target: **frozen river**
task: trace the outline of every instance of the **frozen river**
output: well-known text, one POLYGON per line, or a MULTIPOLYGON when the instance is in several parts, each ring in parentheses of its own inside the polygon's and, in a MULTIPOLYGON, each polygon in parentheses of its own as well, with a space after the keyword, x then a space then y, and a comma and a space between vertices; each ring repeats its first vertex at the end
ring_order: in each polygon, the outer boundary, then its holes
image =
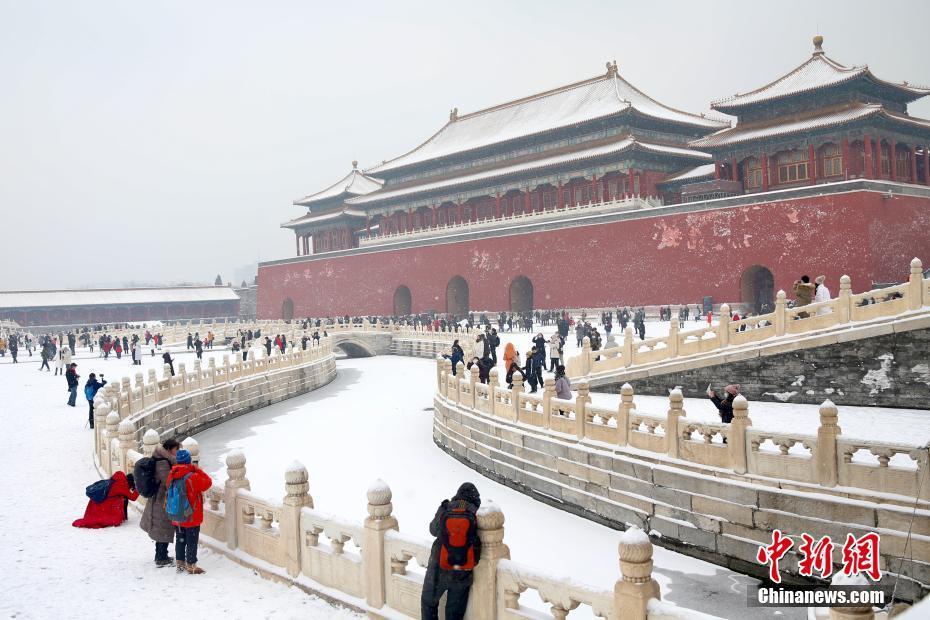
MULTIPOLYGON (((239 418, 197 435, 204 465, 218 479, 225 477, 224 458, 232 449, 242 449, 247 456, 247 475, 254 493, 279 499, 284 493, 284 471, 295 458, 309 469, 311 494, 318 509, 361 522, 366 514, 365 490, 378 477, 391 485, 395 512, 402 532, 428 537, 427 525, 440 501, 451 495, 462 481, 473 481, 485 499, 496 501, 506 516, 506 540, 514 560, 611 590, 619 574, 617 550, 619 532, 538 502, 484 477, 442 452, 432 441, 432 401, 435 383, 435 364, 429 360, 390 356, 338 360, 338 379, 322 389, 239 418)), ((683 606, 731 618, 746 618, 746 587, 757 580, 656 546, 654 575, 661 585, 663 598, 683 606)), ((753 609, 753 617, 804 618, 803 609, 753 609)), ((520 601, 535 606, 529 592, 520 601)))

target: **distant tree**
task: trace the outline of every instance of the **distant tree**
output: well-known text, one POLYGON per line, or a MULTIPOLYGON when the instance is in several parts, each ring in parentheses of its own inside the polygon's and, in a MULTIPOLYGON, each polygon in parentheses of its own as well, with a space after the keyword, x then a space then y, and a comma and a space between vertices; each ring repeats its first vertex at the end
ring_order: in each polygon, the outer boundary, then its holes
POLYGON ((216 286, 222 286, 223 284, 223 282, 221 276, 218 274, 216 277, 214 284, 216 286))
POLYGON ((247 284, 245 280, 243 280, 241 284, 240 288, 246 288, 247 286, 247 284))

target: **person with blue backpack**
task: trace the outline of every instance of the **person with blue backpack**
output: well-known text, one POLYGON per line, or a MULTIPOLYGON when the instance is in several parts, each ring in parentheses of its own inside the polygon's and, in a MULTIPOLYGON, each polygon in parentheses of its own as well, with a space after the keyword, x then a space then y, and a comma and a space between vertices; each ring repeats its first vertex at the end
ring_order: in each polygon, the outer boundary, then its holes
POLYGON ((94 429, 94 407, 93 400, 97 392, 107 383, 102 373, 98 381, 95 373, 90 373, 84 388, 84 393, 89 405, 89 425, 90 429, 94 429))
POLYGON ((201 524, 203 520, 203 493, 212 486, 212 480, 209 475, 191 461, 191 453, 181 448, 175 455, 176 464, 171 470, 166 483, 167 491, 165 501, 165 511, 175 528, 175 561, 178 572, 186 571, 190 574, 204 574, 204 570, 197 566, 197 549, 201 524))
POLYGON ((421 596, 421 619, 426 620, 438 620, 438 610, 441 597, 446 593, 445 620, 460 620, 464 617, 473 580, 473 570, 480 560, 481 550, 481 541, 478 535, 477 511, 481 503, 480 495, 474 484, 467 482, 461 485, 451 500, 443 500, 429 526, 429 531, 436 539, 432 546, 421 596))

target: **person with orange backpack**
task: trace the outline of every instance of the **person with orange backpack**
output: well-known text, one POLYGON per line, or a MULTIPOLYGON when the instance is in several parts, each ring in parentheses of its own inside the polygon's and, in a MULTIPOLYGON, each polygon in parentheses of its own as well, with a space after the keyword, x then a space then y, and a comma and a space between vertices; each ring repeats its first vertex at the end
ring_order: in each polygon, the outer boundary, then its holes
POLYGON ((481 548, 476 514, 481 502, 479 491, 472 483, 466 482, 461 485, 453 498, 442 502, 429 526, 429 531, 436 539, 432 546, 421 597, 421 619, 426 620, 438 620, 438 606, 443 593, 447 595, 445 614, 446 620, 462 620, 466 611, 470 588, 473 582, 473 570, 480 560, 481 548))
POLYGON ((204 570, 197 566, 197 550, 200 528, 203 518, 203 493, 212 486, 212 480, 208 474, 191 462, 191 453, 187 450, 181 449, 175 454, 176 464, 172 468, 166 482, 165 511, 175 528, 175 561, 178 572, 186 571, 190 574, 204 574, 204 570))

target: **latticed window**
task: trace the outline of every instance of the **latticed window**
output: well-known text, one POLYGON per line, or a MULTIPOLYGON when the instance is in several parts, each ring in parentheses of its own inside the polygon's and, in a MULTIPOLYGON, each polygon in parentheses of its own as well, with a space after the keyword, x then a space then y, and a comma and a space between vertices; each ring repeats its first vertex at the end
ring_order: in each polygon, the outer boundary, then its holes
POLYGON ((823 175, 824 177, 839 176, 844 176, 844 163, 841 148, 834 144, 829 144, 822 148, 823 164, 823 175))
POLYGON ((531 206, 533 211, 538 211, 540 207, 541 197, 539 192, 533 192, 531 196, 531 206))
POLYGON ((788 183, 808 179, 808 163, 807 155, 801 151, 795 150, 779 155, 777 161, 778 177, 779 183, 788 183))
POLYGON ((551 208, 556 204, 557 196, 554 192, 547 192, 543 194, 543 208, 547 210, 551 208))
POLYGON ((762 187, 762 170, 760 161, 755 158, 749 158, 743 162, 744 187, 747 189, 754 189, 762 187))
POLYGON ((618 190, 618 184, 616 180, 610 180, 608 183, 608 188, 611 199, 616 199, 620 193, 618 190))
POLYGON ((900 150, 896 154, 896 178, 899 180, 910 179, 910 160, 908 151, 900 150))
POLYGON ((890 167, 889 152, 889 148, 879 145, 880 157, 881 171, 881 175, 885 177, 890 177, 890 167))

